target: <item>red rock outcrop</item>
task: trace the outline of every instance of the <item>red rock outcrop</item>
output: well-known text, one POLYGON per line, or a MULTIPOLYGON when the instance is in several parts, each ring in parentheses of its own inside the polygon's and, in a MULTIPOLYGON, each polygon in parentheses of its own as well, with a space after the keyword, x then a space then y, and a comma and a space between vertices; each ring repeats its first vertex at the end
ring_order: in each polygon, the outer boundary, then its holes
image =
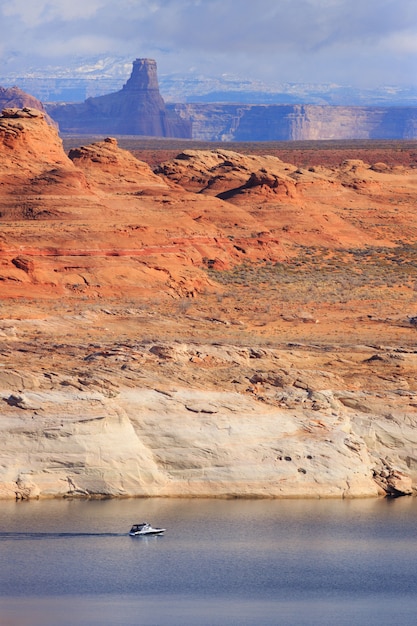
MULTIPOLYGON (((416 185, 415 170, 406 171, 400 168, 367 164, 360 160, 347 160, 338 168, 328 168, 321 166, 302 168, 284 162, 273 156, 243 155, 231 151, 218 149, 213 151, 197 150, 185 150, 174 159, 162 164, 155 169, 157 173, 195 193, 217 197, 242 210, 252 217, 256 215, 258 230, 277 238, 288 251, 295 245, 304 245, 307 237, 310 245, 343 246, 393 245, 393 239, 387 236, 384 228, 380 229, 374 219, 375 211, 380 207, 381 195, 388 194, 390 188, 395 196, 399 191, 406 175, 411 190, 416 185)), ((404 236, 404 220, 410 219, 410 241, 415 235, 411 196, 407 195, 397 233, 399 238, 404 236)), ((387 219, 392 223, 392 218, 385 213, 387 219)))
POLYGON ((8 88, 0 87, 0 111, 7 108, 15 108, 20 109, 27 108, 40 110, 43 114, 47 122, 52 126, 57 127, 57 123, 53 121, 51 117, 48 115, 44 106, 38 99, 22 90, 16 86, 8 88))
POLYGON ((22 175, 26 177, 28 173, 34 174, 44 170, 63 165, 73 167, 63 149, 62 142, 55 130, 50 128, 46 123, 44 113, 38 109, 24 106, 23 108, 15 107, 3 108, 0 118, 0 166, 2 174, 5 170, 12 171, 18 180, 22 175))
POLYGON ((162 178, 153 173, 148 164, 138 160, 129 151, 120 149, 116 139, 109 137, 101 141, 70 150, 68 155, 71 160, 78 168, 82 169, 91 182, 103 189, 107 189, 110 194, 122 190, 126 193, 130 190, 137 193, 139 184, 143 192, 145 188, 152 189, 166 190, 170 187, 162 178))
POLYGON ((1 277, 5 291, 15 295, 24 292, 29 281, 40 294, 44 288, 51 294, 71 293, 81 285, 84 294, 150 293, 154 287, 176 297, 205 290, 210 282, 206 268, 230 268, 245 262, 281 262, 297 255, 300 245, 326 246, 335 250, 341 247, 393 246, 403 232, 405 222, 410 242, 415 234, 412 197, 404 193, 401 219, 385 209, 384 218, 390 222, 390 236, 380 219, 375 222, 375 210, 380 211, 382 198, 401 192, 405 173, 409 190, 415 184, 412 172, 369 165, 360 160, 346 161, 341 168, 298 168, 272 156, 246 156, 230 151, 186 151, 153 172, 147 164, 139 161, 110 138, 71 150, 69 159, 56 132, 48 126, 40 112, 24 109, 7 111, 0 121, 0 175, 3 193, 0 199, 2 221, 16 220, 17 224, 0 242, 0 252, 4 260, 1 277), (12 259, 26 258, 27 271, 12 259))
POLYGON ((46 219, 53 216, 64 215, 77 207, 77 196, 91 196, 84 174, 75 167, 64 151, 61 140, 56 130, 46 123, 44 112, 24 106, 24 109, 12 108, 4 109, 0 118, 0 178, 2 185, 2 193, 0 199, 0 208, 3 219, 22 219, 33 220, 46 219))
MULTIPOLYGON (((226 205, 222 200, 190 193, 152 172, 149 166, 118 147, 116 140, 111 138, 72 150, 69 158, 63 150, 62 143, 55 130, 47 125, 41 113, 30 110, 11 110, 0 119, 0 180, 2 184, 1 221, 16 220, 16 226, 0 243, 0 254, 3 259, 0 275, 6 295, 23 295, 29 283, 37 293, 48 293, 49 297, 81 289, 92 294, 142 293, 151 291, 156 287, 174 295, 191 294, 208 286, 203 259, 215 258, 225 266, 244 254, 238 240, 233 241, 227 236, 238 215, 224 219, 226 205), (21 258, 25 259, 25 263, 12 262, 21 258)), ((256 242, 250 249, 253 258, 265 252, 256 242)), ((283 253, 276 241, 270 241, 271 252, 276 248, 275 256, 283 253)), ((241 209, 235 208, 234 213, 240 215, 241 209)), ((243 220, 253 222, 248 215, 243 220)))

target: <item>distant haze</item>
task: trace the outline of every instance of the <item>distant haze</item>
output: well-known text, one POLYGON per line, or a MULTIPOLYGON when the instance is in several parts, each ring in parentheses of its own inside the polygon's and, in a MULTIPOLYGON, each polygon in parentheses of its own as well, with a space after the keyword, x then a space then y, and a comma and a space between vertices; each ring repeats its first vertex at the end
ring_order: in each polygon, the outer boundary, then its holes
POLYGON ((89 71, 100 69, 100 59, 149 57, 157 59, 160 74, 215 76, 229 75, 268 82, 333 83, 369 88, 385 85, 417 86, 417 4, 415 0, 105 0, 35 0, 0 0, 0 55, 2 76, 49 73, 54 76, 58 68, 65 68, 71 75, 88 75, 89 71))

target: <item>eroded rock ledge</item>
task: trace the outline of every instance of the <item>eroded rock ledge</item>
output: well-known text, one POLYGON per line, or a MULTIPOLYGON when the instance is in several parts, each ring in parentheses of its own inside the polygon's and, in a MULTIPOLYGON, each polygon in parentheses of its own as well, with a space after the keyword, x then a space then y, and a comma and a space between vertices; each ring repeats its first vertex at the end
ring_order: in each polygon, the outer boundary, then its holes
MULTIPOLYGON (((2 367, 0 374, 0 392, 2 400, 0 498, 135 496, 194 497, 370 497, 412 494, 417 482, 415 451, 417 418, 415 393, 402 389, 348 390, 349 367, 339 359, 339 372, 321 368, 319 356, 300 350, 271 350, 229 346, 161 343, 132 344, 84 351, 82 371, 52 371, 35 374, 2 367)), ((351 367, 363 367, 370 350, 359 348, 352 352, 351 367)), ((327 364, 337 357, 326 351, 327 364)))

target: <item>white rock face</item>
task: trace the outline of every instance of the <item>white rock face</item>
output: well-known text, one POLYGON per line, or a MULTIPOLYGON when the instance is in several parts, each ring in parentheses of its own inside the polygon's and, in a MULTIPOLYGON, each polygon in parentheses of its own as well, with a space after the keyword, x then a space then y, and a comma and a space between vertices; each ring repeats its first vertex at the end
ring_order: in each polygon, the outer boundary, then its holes
MULTIPOLYGON (((417 418, 411 402, 413 394, 356 392, 340 390, 342 379, 313 369, 306 371, 276 368, 274 373, 258 373, 252 377, 255 387, 263 386, 263 392, 238 391, 197 388, 172 383, 169 369, 158 377, 158 388, 147 377, 143 386, 134 383, 130 372, 129 386, 107 373, 107 385, 102 380, 64 380, 57 375, 56 384, 31 374, 27 377, 3 369, 0 378, 2 405, 0 423, 1 452, 0 459, 0 498, 86 496, 243 497, 374 497, 385 494, 400 495, 412 492, 417 480, 417 418), (334 384, 338 389, 321 388, 322 384, 334 384)), ((222 352, 223 359, 233 361, 233 367, 244 368, 251 361, 246 352, 229 347, 222 352)), ((168 361, 168 369, 190 361, 187 348, 183 346, 170 352, 178 361, 168 361)), ((210 358, 219 358, 219 350, 211 349, 210 358)), ((149 350, 151 360, 162 357, 149 350)), ((263 355, 252 358, 256 365, 263 355)), ((99 367, 96 363, 94 371, 98 377, 99 367)))
POLYGON ((30 400, 43 404, 42 412, 2 422, 3 451, 0 470, 0 496, 7 497, 62 496, 72 494, 97 494, 117 496, 162 496, 335 497, 376 496, 379 492, 372 473, 373 463, 363 439, 353 434, 348 417, 317 415, 313 419, 299 411, 278 410, 237 394, 179 390, 169 396, 150 389, 122 390, 115 400, 99 394, 64 392, 27 394, 30 400))

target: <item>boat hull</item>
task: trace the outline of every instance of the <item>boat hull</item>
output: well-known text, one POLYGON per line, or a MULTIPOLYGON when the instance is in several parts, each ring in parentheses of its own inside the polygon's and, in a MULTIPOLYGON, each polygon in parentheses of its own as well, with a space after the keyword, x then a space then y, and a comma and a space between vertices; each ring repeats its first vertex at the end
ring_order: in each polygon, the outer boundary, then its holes
POLYGON ((129 532, 129 535, 133 537, 138 536, 153 536, 162 535, 165 531, 165 529, 155 529, 151 531, 143 531, 129 532))

